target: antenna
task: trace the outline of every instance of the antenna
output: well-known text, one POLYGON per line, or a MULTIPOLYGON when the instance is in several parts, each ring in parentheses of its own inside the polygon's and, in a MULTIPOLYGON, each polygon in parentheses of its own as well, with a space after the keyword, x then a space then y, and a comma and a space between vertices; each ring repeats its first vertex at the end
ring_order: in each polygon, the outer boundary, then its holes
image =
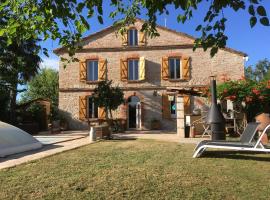
POLYGON ((164 20, 165 22, 165 27, 167 27, 167 20, 166 16, 164 20))

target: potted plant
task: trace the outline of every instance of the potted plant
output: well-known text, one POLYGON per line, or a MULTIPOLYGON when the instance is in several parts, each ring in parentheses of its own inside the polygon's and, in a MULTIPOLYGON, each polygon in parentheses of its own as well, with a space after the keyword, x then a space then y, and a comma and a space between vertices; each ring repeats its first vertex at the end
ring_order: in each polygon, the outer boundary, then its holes
POLYGON ((151 121, 151 129, 154 130, 160 130, 161 128, 161 124, 160 120, 159 120, 155 118, 154 117, 151 121))
MULTIPOLYGON (((262 132, 266 127, 266 126, 270 124, 270 118, 268 113, 261 113, 259 114, 255 117, 256 121, 260 123, 259 127, 258 125, 259 134, 260 136, 262 132)), ((266 133, 264 136, 263 134, 262 141, 261 141, 264 145, 268 144, 268 136, 266 133)))

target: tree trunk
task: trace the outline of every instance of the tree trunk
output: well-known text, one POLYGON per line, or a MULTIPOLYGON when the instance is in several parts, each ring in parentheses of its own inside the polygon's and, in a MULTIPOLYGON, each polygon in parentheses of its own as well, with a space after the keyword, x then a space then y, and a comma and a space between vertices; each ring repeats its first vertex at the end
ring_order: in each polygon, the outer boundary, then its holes
POLYGON ((17 89, 17 83, 15 86, 14 84, 10 92, 10 106, 9 104, 10 110, 10 123, 12 124, 16 124, 16 105, 17 89))
POLYGON ((110 116, 113 121, 113 119, 112 112, 110 108, 110 116))
POLYGON ((105 117, 108 124, 109 117, 108 114, 109 109, 108 111, 108 107, 105 107, 105 117))

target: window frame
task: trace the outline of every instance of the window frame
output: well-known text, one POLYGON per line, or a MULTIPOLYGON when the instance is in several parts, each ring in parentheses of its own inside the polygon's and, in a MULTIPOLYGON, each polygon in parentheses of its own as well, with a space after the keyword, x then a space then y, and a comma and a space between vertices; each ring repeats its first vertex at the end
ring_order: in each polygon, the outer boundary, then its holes
POLYGON ((87 59, 86 62, 86 82, 98 82, 99 80, 98 74, 99 70, 99 59, 87 59), (92 76, 93 80, 88 79, 89 71, 89 63, 90 63, 93 62, 97 62, 97 73, 96 71, 97 75, 97 79, 94 79, 95 74, 94 70, 96 68, 92 66, 92 74, 93 72, 92 76))
POLYGON ((87 118, 90 119, 98 119, 98 107, 96 107, 94 101, 92 100, 92 101, 91 106, 92 113, 90 113, 89 104, 91 103, 89 102, 91 98, 92 99, 94 98, 92 97, 94 96, 87 96, 87 118), (96 117, 95 115, 96 113, 96 117))
POLYGON ((182 78, 182 66, 181 57, 179 56, 175 56, 171 57, 168 57, 168 61, 169 75, 169 80, 172 81, 177 80, 181 80, 182 78), (173 59, 174 61, 174 76, 172 79, 171 75, 170 60, 173 59), (177 66, 176 61, 179 60, 179 78, 177 78, 177 66))
POLYGON ((127 37, 128 41, 127 42, 128 46, 138 46, 139 41, 138 43, 139 38, 138 35, 138 30, 135 28, 130 28, 127 33, 127 37), (132 32, 132 43, 130 43, 130 39, 131 35, 130 37, 130 32, 132 32))
POLYGON ((127 61, 127 76, 128 74, 127 80, 130 82, 136 82, 140 81, 140 59, 138 58, 128 58, 127 61), (133 75, 133 79, 131 79, 130 78, 130 68, 129 70, 130 66, 130 61, 134 61, 132 62, 133 64, 132 63, 133 70, 132 68, 133 73, 132 71, 133 75), (137 61, 138 66, 137 75, 137 79, 134 79, 135 77, 135 61, 137 61))

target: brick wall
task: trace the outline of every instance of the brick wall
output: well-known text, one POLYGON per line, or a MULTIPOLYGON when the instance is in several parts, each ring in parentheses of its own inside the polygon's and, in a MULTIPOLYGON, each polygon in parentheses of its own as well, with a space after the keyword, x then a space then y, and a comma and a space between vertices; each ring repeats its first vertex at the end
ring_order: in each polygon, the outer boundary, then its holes
MULTIPOLYGON (((159 90, 157 96, 154 96, 152 90, 147 90, 141 91, 136 90, 132 91, 124 92, 124 96, 126 100, 132 95, 136 94, 140 99, 142 107, 142 129, 147 130, 151 128, 151 120, 156 119, 160 120, 162 124, 162 128, 166 130, 176 130, 176 123, 175 119, 168 120, 162 119, 162 115, 161 94, 166 91, 162 90, 159 90)), ((63 111, 63 113, 68 120, 69 124, 69 128, 74 129, 87 129, 87 122, 81 122, 79 119, 79 96, 91 95, 91 92, 59 92, 59 109, 63 111)), ((127 102, 125 105, 121 105, 113 114, 114 118, 120 118, 127 119, 127 102)))
MULTIPOLYGON (((87 48, 94 48, 119 47, 119 50, 110 50, 99 52, 95 50, 86 52, 77 53, 76 57, 80 59, 84 58, 95 57, 103 58, 107 59, 108 75, 108 79, 113 80, 114 85, 118 85, 123 88, 131 88, 125 91, 125 97, 135 92, 139 95, 141 95, 144 108, 143 128, 147 129, 150 128, 150 122, 153 117, 162 120, 161 109, 161 95, 165 87, 173 86, 198 85, 204 85, 209 84, 209 75, 216 75, 219 82, 224 77, 235 79, 241 78, 244 74, 244 63, 243 56, 224 50, 220 50, 214 58, 211 58, 209 51, 205 52, 201 49, 197 49, 194 53, 191 48, 165 49, 146 49, 142 47, 136 50, 126 47, 122 47, 121 37, 117 37, 115 33, 116 29, 108 29, 108 30, 94 36, 83 43, 87 48), (189 81, 179 81, 175 82, 165 81, 161 79, 161 60, 163 56, 175 54, 182 54, 191 58, 191 67, 190 71, 191 77, 189 81), (145 57, 146 63, 146 80, 138 83, 129 83, 120 81, 120 59, 133 55, 145 57), (153 90, 157 90, 159 95, 153 96, 153 90)), ((67 65, 65 70, 61 62, 59 69, 59 85, 60 89, 59 98, 59 108, 65 111, 67 116, 70 117, 71 128, 76 129, 86 128, 86 124, 81 123, 78 119, 79 107, 79 96, 90 94, 92 89, 97 86, 94 84, 86 84, 79 81, 79 62, 74 62, 67 65), (76 90, 75 92, 67 91, 72 88, 76 90), (82 92, 82 88, 88 90, 87 92, 82 92)), ((162 46, 180 44, 193 44, 193 39, 180 35, 173 32, 169 32, 163 29, 158 29, 161 36, 153 39, 147 39, 147 46, 156 45, 162 46)), ((163 128, 172 130, 176 128, 174 119, 170 121, 162 121, 163 128)), ((124 105, 116 112, 116 116, 122 117, 127 113, 124 105)), ((135 26, 140 27, 141 22, 137 22, 135 26)), ((66 57, 67 55, 63 53, 59 55, 66 57)))
MULTIPOLYGON (((105 30, 99 33, 95 34, 88 39, 83 42, 82 45, 85 48, 93 48, 122 47, 122 42, 121 37, 122 36, 117 33, 117 27, 113 28, 110 28, 105 30)), ((182 37, 181 34, 177 33, 169 33, 165 30, 161 28, 157 28, 158 32, 159 32, 160 36, 155 38, 147 38, 147 45, 149 46, 166 45, 187 44, 193 44, 193 39, 189 37, 182 37)), ((141 29, 142 23, 141 21, 137 21, 134 26, 132 24, 132 27, 134 27, 139 30, 141 29)))
MULTIPOLYGON (((120 59, 134 54, 134 52, 110 52, 88 53, 77 53, 78 58, 81 58, 89 56, 94 56, 107 59, 108 73, 108 79, 114 80, 114 84, 124 87, 140 87, 163 86, 167 87, 170 86, 197 85, 209 84, 209 75, 216 75, 220 79, 224 74, 231 79, 240 79, 244 74, 244 62, 242 57, 236 54, 233 54, 224 50, 220 50, 218 54, 213 58, 210 57, 209 52, 203 52, 203 50, 199 49, 194 52, 190 49, 180 49, 176 50, 167 50, 137 51, 136 55, 145 57, 146 63, 146 80, 139 83, 129 83, 120 81, 120 59), (162 57, 170 54, 171 53, 179 53, 191 57, 191 67, 190 72, 192 78, 188 81, 182 81, 175 82, 165 81, 161 79, 161 61, 162 57)), ((86 84, 79 81, 79 62, 75 62, 70 64, 64 69, 60 63, 59 76, 60 74, 59 85, 60 88, 94 88, 96 84, 86 84)))

